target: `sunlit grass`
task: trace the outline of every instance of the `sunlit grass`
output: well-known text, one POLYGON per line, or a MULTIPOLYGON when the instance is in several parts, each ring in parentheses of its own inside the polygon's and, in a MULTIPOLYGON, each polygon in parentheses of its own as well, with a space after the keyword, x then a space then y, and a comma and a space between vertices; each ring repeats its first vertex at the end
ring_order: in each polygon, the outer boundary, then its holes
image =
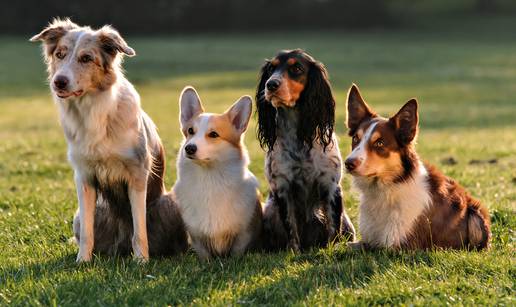
MULTIPOLYGON (((26 42, 26 37, 0 38, 0 194, 0 304, 86 305, 245 304, 280 304, 293 303, 304 305, 369 304, 514 304, 514 242, 516 187, 516 34, 498 28, 497 23, 476 28, 478 35, 472 35, 469 26, 450 32, 414 31, 299 33, 284 33, 225 36, 221 35, 165 38, 127 38, 139 55, 125 62, 129 79, 134 82, 142 98, 143 107, 157 124, 167 152, 166 184, 170 189, 175 179, 175 159, 181 138, 178 121, 178 96, 185 84, 197 87, 207 111, 220 113, 242 95, 254 95, 258 70, 264 58, 271 57, 278 49, 303 47, 327 65, 337 100, 337 131, 343 156, 350 151, 345 129, 345 95, 350 84, 356 81, 369 104, 384 115, 393 114, 410 97, 417 97, 420 103, 421 132, 418 143, 419 154, 459 181, 488 206, 493 216, 493 250, 486 252, 464 252, 460 251, 351 253, 339 246, 299 255, 284 253, 274 255, 254 254, 239 258, 200 263, 192 253, 170 259, 157 259, 142 267, 127 259, 97 258, 93 264, 77 267, 74 262, 76 247, 67 243, 76 201, 71 169, 66 160, 66 146, 58 121, 58 116, 45 84, 45 71, 37 46, 26 42), (469 164, 471 160, 496 159, 496 163, 469 164), (441 162, 451 157, 459 163, 450 166, 441 162)), ((251 169, 260 179, 262 193, 268 192, 263 172, 263 153, 255 137, 256 120, 252 119, 246 138, 252 162, 251 169)), ((343 181, 346 206, 353 221, 357 224, 357 196, 350 188, 350 177, 345 175, 343 181)))

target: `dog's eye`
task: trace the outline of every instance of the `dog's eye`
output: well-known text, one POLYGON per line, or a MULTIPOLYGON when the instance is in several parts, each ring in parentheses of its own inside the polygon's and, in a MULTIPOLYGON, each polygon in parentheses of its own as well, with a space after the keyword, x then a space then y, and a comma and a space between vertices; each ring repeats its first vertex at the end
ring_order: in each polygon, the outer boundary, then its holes
POLYGON ((352 143, 355 144, 359 142, 359 139, 357 135, 354 135, 352 138, 352 143))
POLYGON ((62 59, 66 56, 65 55, 63 52, 59 51, 58 52, 57 51, 55 55, 58 59, 62 59))
POLYGON ((190 127, 187 132, 189 133, 187 134, 194 135, 194 133, 195 133, 193 128, 191 127, 190 127))
POLYGON ((87 63, 93 60, 93 58, 89 55, 84 55, 79 58, 79 62, 83 63, 87 63))
POLYGON ((207 135, 211 138, 215 138, 219 137, 219 134, 217 132, 213 131, 211 132, 207 135))
POLYGON ((384 146, 384 144, 383 140, 380 139, 378 140, 374 143, 374 145, 376 148, 380 148, 384 146))
POLYGON ((297 65, 293 66, 292 65, 291 69, 290 69, 293 74, 298 75, 303 73, 303 68, 301 66, 297 65))

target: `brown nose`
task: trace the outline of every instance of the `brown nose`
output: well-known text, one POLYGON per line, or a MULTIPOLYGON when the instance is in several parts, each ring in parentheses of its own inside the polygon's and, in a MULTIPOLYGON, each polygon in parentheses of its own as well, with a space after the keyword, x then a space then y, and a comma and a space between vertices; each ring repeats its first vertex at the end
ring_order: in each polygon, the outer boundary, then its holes
POLYGON ((356 169, 361 163, 361 162, 359 159, 355 158, 349 158, 345 160, 345 168, 350 172, 356 169))
POLYGON ((62 76, 57 76, 54 81, 54 84, 57 89, 63 90, 67 87, 69 82, 67 77, 62 76))

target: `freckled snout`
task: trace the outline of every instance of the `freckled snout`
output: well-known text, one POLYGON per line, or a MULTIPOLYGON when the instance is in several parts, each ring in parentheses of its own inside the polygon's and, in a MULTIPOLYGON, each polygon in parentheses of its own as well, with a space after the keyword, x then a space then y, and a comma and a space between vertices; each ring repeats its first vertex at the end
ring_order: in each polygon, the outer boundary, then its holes
POLYGON ((348 172, 352 172, 353 171, 360 166, 361 162, 362 161, 358 158, 347 158, 345 161, 345 167, 348 172))
POLYGON ((273 92, 277 90, 280 86, 281 85, 281 81, 280 80, 275 78, 273 80, 272 78, 268 80, 266 84, 267 90, 273 92))
POLYGON ((54 82, 53 83, 56 89, 61 90, 66 90, 69 84, 69 80, 67 77, 60 75, 59 75, 54 78, 54 82))
POLYGON ((189 144, 187 145, 186 145, 184 149, 187 155, 190 156, 194 156, 197 151, 197 146, 194 144, 189 144))

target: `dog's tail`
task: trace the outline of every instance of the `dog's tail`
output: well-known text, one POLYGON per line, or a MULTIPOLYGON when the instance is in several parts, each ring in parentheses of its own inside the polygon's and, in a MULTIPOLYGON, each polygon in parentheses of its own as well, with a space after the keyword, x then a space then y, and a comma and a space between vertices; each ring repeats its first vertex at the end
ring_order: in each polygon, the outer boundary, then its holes
POLYGON ((475 200, 471 200, 470 204, 468 205, 467 212, 467 221, 468 247, 472 249, 482 249, 489 248, 490 246, 491 235, 489 214, 486 208, 480 204, 481 203, 475 200))

